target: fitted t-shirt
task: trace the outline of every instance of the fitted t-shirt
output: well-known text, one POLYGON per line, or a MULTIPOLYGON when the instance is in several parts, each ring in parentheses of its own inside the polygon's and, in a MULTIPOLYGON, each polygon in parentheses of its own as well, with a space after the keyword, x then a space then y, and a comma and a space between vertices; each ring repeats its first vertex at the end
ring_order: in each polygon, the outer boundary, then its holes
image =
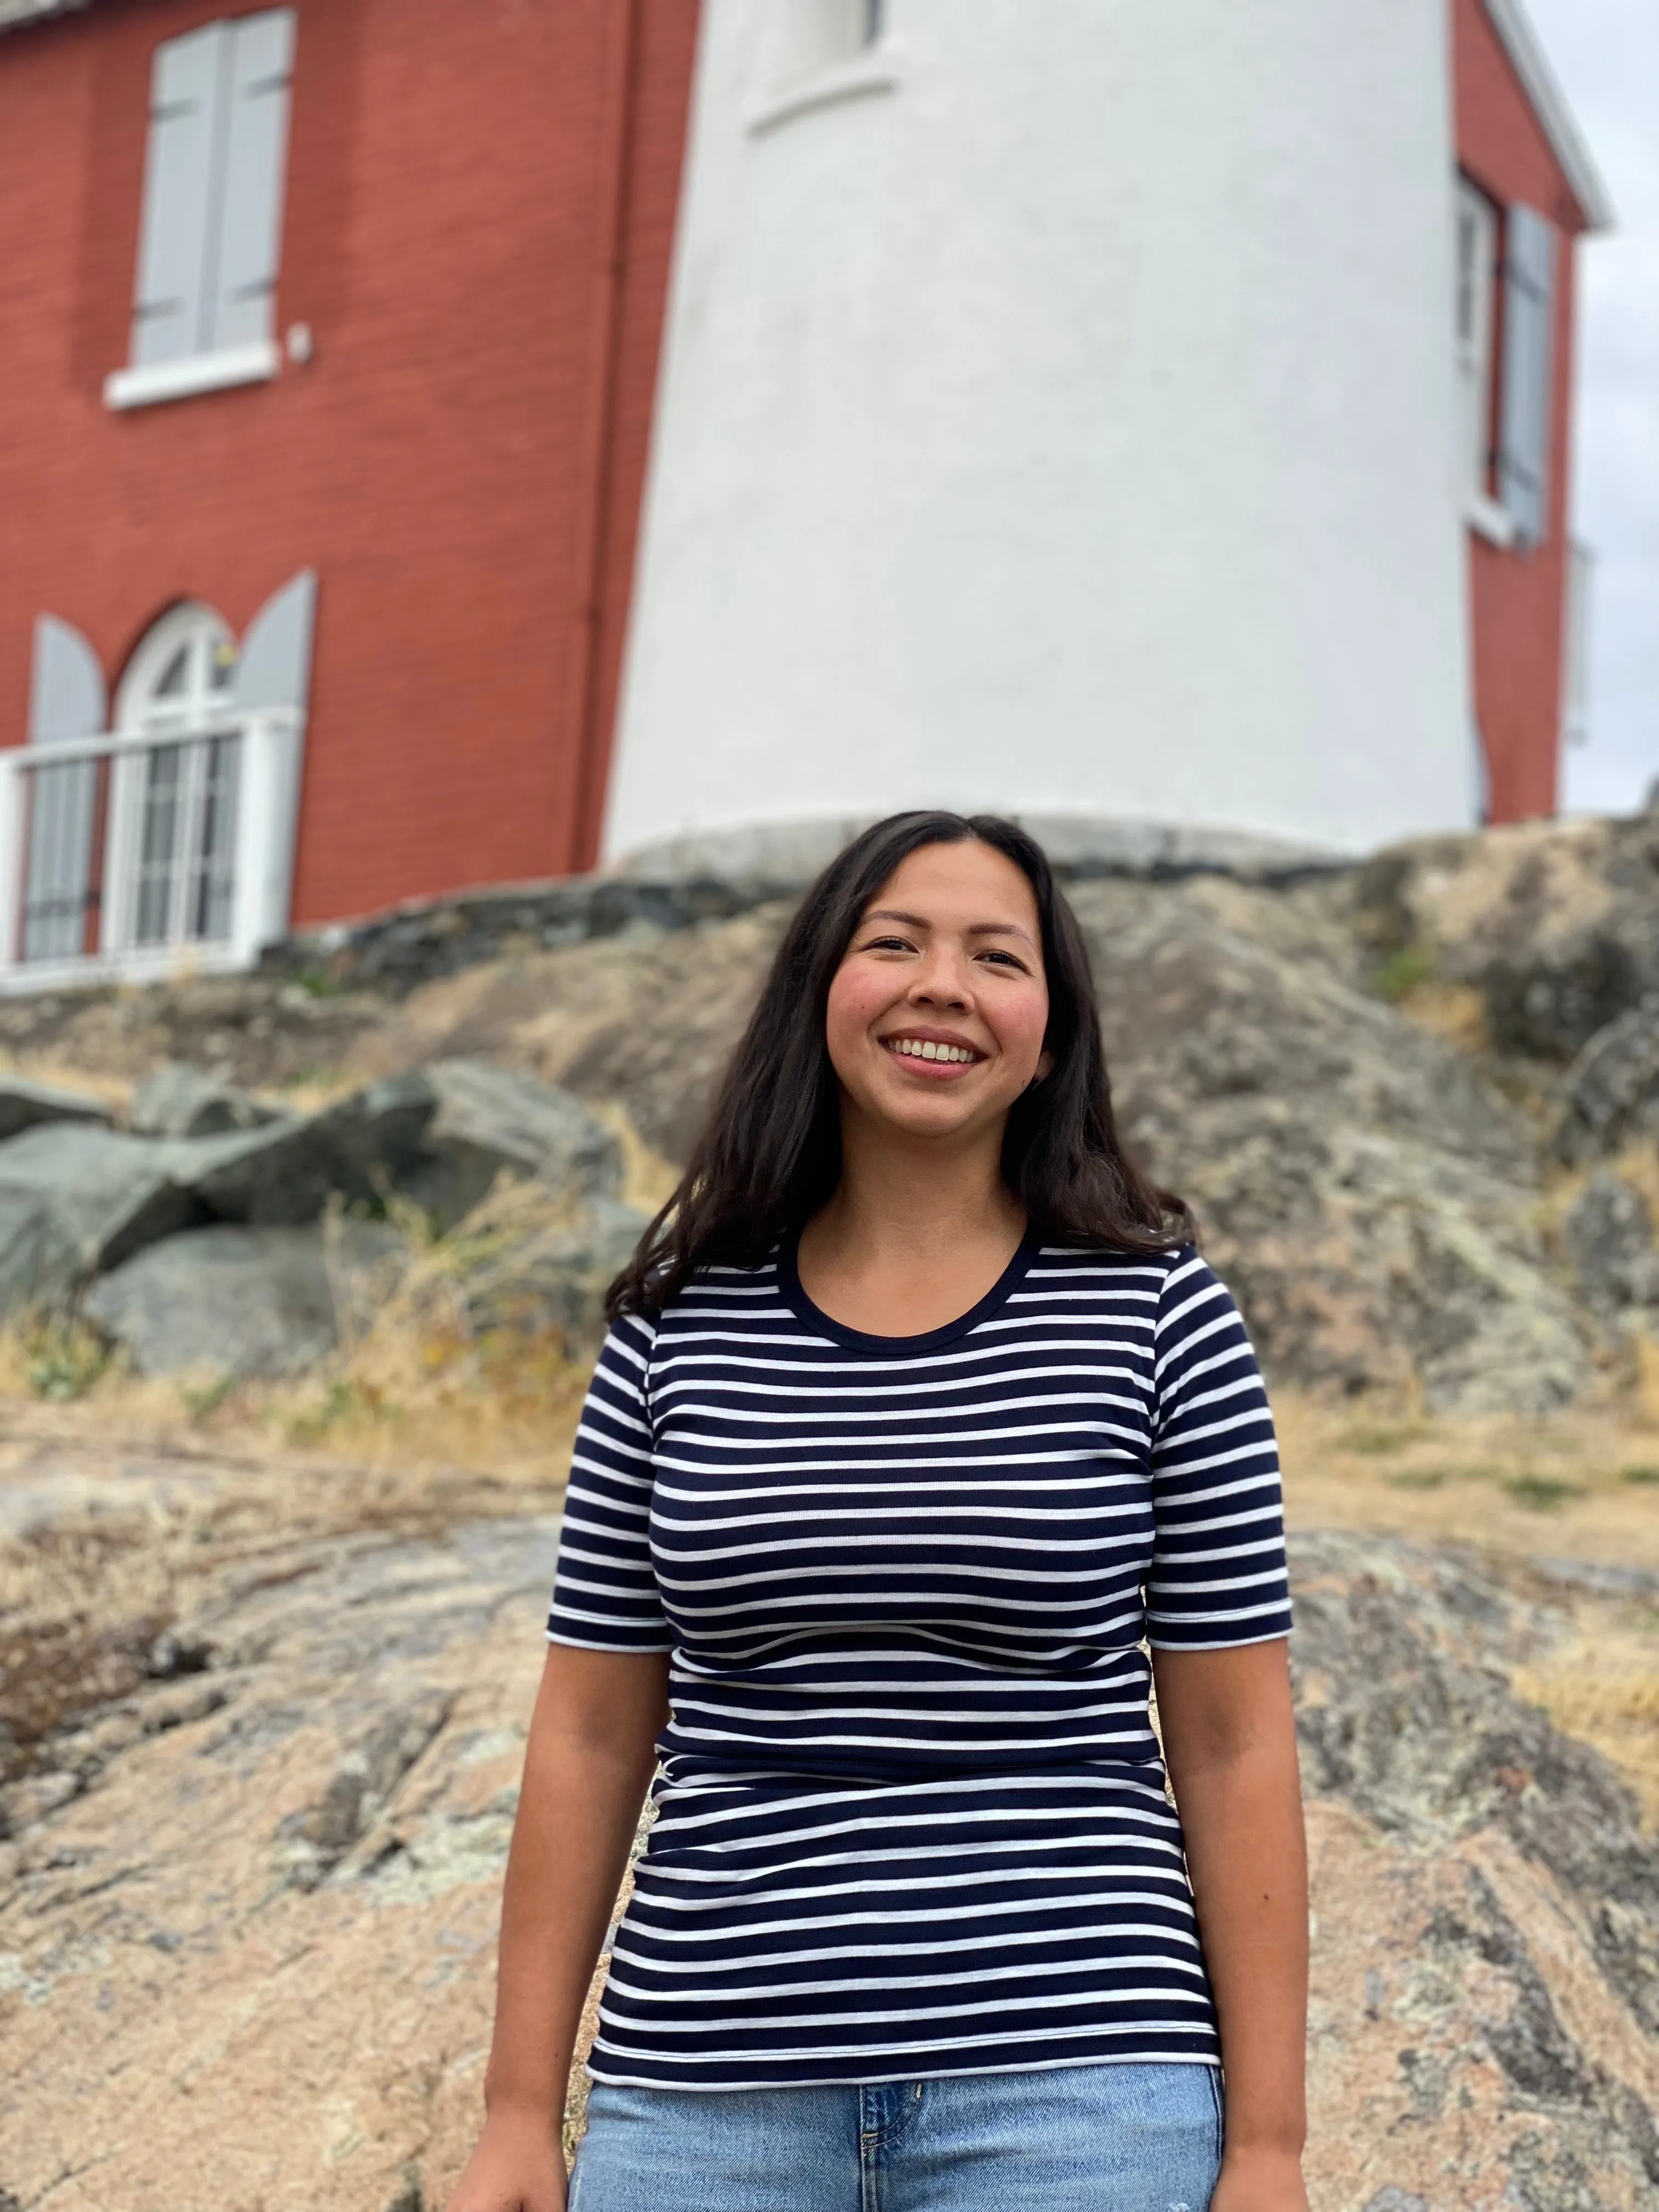
POLYGON ((1146 1647, 1212 1650, 1284 1637, 1290 1626, 1278 1464, 1270 1413, 1246 1332, 1227 1291, 1193 1249, 1150 1256, 1051 1247, 1029 1237, 991 1292, 950 1327, 895 1340, 840 1326, 805 1297, 789 1246, 754 1269, 704 1269, 655 1318, 620 1319, 604 1346, 577 1435, 548 1635, 592 1650, 670 1653, 670 1720, 659 1739, 655 1818, 615 1944, 589 2070, 605 2083, 697 2089, 884 2081, 1119 2061, 1219 2063, 1217 2032, 1175 1812, 1150 1720, 1146 1647))

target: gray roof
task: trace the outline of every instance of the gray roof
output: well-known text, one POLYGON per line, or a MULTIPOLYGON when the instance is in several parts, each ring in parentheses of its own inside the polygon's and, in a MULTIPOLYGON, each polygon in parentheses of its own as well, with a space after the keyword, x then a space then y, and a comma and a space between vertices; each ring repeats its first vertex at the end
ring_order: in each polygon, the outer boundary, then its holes
POLYGON ((88 0, 0 0, 0 33, 88 4, 88 0))

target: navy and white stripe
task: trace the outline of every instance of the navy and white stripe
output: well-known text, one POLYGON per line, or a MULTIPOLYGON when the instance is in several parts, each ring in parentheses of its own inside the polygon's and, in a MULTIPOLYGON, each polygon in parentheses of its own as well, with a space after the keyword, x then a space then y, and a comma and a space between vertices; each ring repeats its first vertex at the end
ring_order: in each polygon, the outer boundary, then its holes
POLYGON ((1026 1243, 990 1295, 950 1328, 896 1340, 841 1328, 805 1297, 789 1250, 760 1269, 706 1271, 653 1323, 626 1318, 610 1332, 578 1431, 549 1637, 593 1650, 671 1652, 672 1719, 661 1739, 657 1818, 617 1942, 591 2068, 601 2081, 694 2089, 865 2081, 1125 2060, 1218 2063, 1218 2042, 1176 1819, 1149 1720, 1146 1645, 1218 1649, 1283 1637, 1290 1626, 1277 1458, 1270 1413, 1247 1335, 1229 1294, 1193 1250, 1146 1258, 1026 1243))

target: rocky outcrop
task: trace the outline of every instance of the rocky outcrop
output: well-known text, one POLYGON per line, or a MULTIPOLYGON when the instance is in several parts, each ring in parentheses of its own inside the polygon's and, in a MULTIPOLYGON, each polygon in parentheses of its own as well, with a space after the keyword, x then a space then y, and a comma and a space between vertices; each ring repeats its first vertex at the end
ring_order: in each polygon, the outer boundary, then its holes
POLYGON ((1659 998, 1650 998, 1629 1009, 1594 1035, 1574 1061, 1566 1077, 1565 1103, 1556 1139, 1556 1152, 1565 1163, 1577 1164, 1607 1157, 1632 1141, 1659 1142, 1659 998))
POLYGON ((185 1062, 168 1061, 145 1076, 134 1089, 126 1125, 136 1134, 166 1137, 200 1137, 254 1128, 283 1118, 282 1109, 268 1104, 185 1062))
MULTIPOLYGON (((256 2203, 273 2212, 437 2212, 476 2129, 489 2019, 498 1900, 557 1534, 549 1516, 432 1528, 429 1510, 394 1530, 252 1543, 228 1510, 223 1552, 196 1545, 186 1613, 124 1615, 118 1540, 106 1533, 84 1623, 62 1622, 65 1650, 88 1653, 54 1709, 46 1668, 0 1668, 0 1769, 10 1840, 0 1843, 0 2191, 71 2212, 209 2212, 256 2203)), ((1573 1632, 1571 1589, 1547 1573, 1376 1538, 1320 1535, 1295 1543, 1297 1689, 1309 1801, 1315 1909, 1310 2177, 1314 2212, 1655 2212, 1659 2206, 1659 1850, 1607 1762, 1514 1696, 1507 1676, 1573 1632)), ((191 1522, 210 1535, 236 1473, 197 1462, 191 1522)), ((116 1485, 144 1520, 130 1467, 116 1485)), ((0 1622, 0 1659, 24 1623, 0 1622)))
POLYGON ((1607 1169, 1597 1170, 1568 1211, 1562 1224, 1563 1246, 1574 1268, 1580 1293, 1592 1310, 1605 1317, 1659 1315, 1659 1249, 1656 1249, 1653 1220, 1646 1199, 1631 1182, 1607 1169))
POLYGON ((1436 973, 1480 992, 1491 1041, 1502 1051, 1565 1062, 1638 1000, 1659 990, 1659 811, 1629 818, 1539 822, 1468 836, 1413 841, 1379 854, 1359 872, 1355 888, 1358 922, 1379 954, 1414 950, 1436 973))
POLYGON ((179 1164, 170 1148, 88 1122, 64 1121, 36 1127, 0 1146, 0 1313, 60 1301, 85 1279, 116 1266, 144 1246, 188 1226, 201 1216, 198 1202, 174 1171, 179 1164))
POLYGON ((82 1304, 85 1317, 141 1376, 194 1373, 227 1382, 301 1374, 334 1351, 340 1340, 342 1304, 356 1312, 383 1304, 399 1279, 408 1251, 402 1235, 386 1224, 345 1218, 329 1227, 252 1227, 222 1224, 186 1231, 151 1245, 91 1285, 82 1304))
POLYGON ((616 1197, 623 1175, 619 1140, 568 1092, 475 1060, 448 1059, 427 1065, 419 1078, 430 1090, 434 1107, 421 1133, 422 1162, 401 1178, 401 1188, 447 1229, 479 1204, 501 1176, 537 1180, 587 1196, 616 1197))
POLYGON ((1118 1109, 1124 1132, 1152 1170, 1194 1204, 1211 1255, 1239 1296, 1264 1358, 1277 1375, 1348 1390, 1415 1377, 1431 1407, 1465 1410, 1541 1409, 1574 1396, 1587 1376, 1586 1350, 1568 1297, 1552 1278, 1532 1214, 1539 1189, 1534 1143, 1524 1121, 1462 1055, 1347 981, 1339 963, 1297 936, 1273 895, 1235 885, 1199 884, 1152 900, 1104 884, 1078 887, 1073 900, 1091 941, 1118 1109))
POLYGON ((106 1125, 111 1118, 105 1103, 95 1097, 9 1075, 0 1079, 0 1143, 41 1124, 67 1122, 87 1126, 106 1125))

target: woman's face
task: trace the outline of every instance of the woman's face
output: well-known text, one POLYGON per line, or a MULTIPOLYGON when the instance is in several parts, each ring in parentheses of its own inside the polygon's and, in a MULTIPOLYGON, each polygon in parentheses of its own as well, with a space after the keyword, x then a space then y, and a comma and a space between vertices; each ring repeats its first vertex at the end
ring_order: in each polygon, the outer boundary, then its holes
POLYGON ((1049 1012, 1039 919, 1032 887, 1021 870, 995 848, 976 842, 925 846, 908 857, 871 901, 830 986, 827 1012, 828 1050, 847 1099, 872 1120, 915 1135, 950 1137, 1001 1124, 1018 1097, 1052 1064, 1042 1046, 1049 1012))

